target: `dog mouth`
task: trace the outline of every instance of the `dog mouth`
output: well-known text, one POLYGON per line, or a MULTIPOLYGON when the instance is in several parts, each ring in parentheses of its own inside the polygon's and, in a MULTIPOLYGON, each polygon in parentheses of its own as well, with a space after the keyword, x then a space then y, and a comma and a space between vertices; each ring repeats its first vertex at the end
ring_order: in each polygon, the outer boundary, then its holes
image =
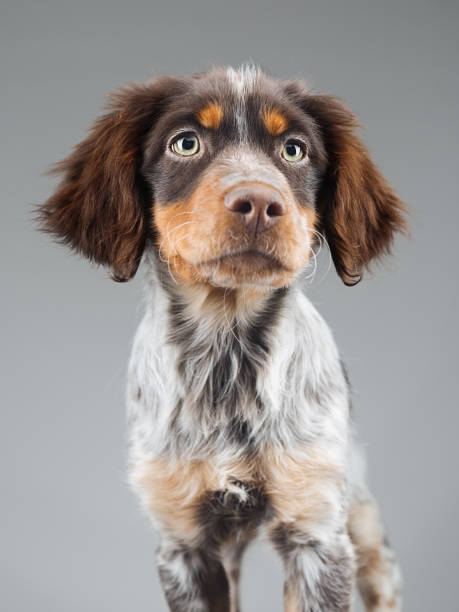
POLYGON ((246 249, 228 252, 216 257, 203 261, 198 265, 213 267, 222 264, 228 264, 235 268, 245 269, 249 268, 250 270, 258 272, 264 270, 275 271, 273 270, 288 271, 288 268, 281 262, 279 258, 272 254, 255 248, 246 249))

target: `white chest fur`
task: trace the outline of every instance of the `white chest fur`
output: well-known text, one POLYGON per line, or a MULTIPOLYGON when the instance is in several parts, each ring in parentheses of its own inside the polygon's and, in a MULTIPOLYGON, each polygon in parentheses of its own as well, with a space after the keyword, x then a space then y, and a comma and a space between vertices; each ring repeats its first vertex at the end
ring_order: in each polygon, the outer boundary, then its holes
MULTIPOLYGON (((280 450, 297 446, 325 447, 328 455, 336 453, 335 459, 345 461, 348 444, 348 391, 335 343, 326 324, 306 297, 296 288, 291 289, 282 306, 277 322, 269 332, 271 347, 265 361, 258 369, 256 380, 256 401, 241 394, 237 405, 231 406, 231 412, 212 405, 205 414, 197 404, 196 390, 202 386, 214 367, 215 352, 224 350, 225 332, 230 340, 234 330, 230 325, 224 332, 213 329, 209 321, 195 321, 196 333, 201 342, 199 351, 187 360, 185 381, 178 373, 179 347, 170 340, 169 296, 157 283, 151 287, 147 310, 135 337, 129 369, 127 396, 131 457, 136 458, 153 458, 163 454, 178 452, 181 457, 200 458, 218 453, 236 456, 247 451, 248 444, 254 449, 275 448, 280 450), (231 428, 238 430, 240 435, 230 436, 231 428)), ((244 364, 238 361, 239 352, 235 351, 227 363, 231 385, 237 385, 244 364)))

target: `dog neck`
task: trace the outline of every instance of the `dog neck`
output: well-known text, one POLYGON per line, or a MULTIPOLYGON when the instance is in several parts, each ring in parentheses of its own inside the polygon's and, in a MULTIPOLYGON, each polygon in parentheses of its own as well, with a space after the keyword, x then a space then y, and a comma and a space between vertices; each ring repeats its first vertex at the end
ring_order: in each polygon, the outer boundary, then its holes
POLYGON ((144 381, 144 389, 150 389, 150 403, 167 415, 167 433, 152 434, 155 445, 165 451, 193 457, 212 455, 217 447, 254 448, 269 446, 284 448, 286 436, 291 440, 304 440, 319 435, 323 422, 317 415, 323 413, 322 398, 334 397, 338 403, 347 401, 347 386, 333 339, 324 321, 304 295, 296 282, 288 289, 278 289, 263 295, 246 295, 244 301, 240 294, 213 288, 185 287, 170 279, 165 287, 154 261, 150 260, 145 267, 148 289, 147 312, 136 337, 134 353, 139 364, 133 380, 144 381), (245 304, 242 317, 239 306, 245 304), (232 317, 227 313, 231 305, 232 317))
POLYGON ((184 285, 171 278, 162 267, 156 265, 156 282, 151 307, 156 310, 158 306, 156 299, 161 302, 167 328, 167 342, 175 348, 177 372, 181 383, 183 405, 189 405, 195 412, 199 406, 202 420, 216 423, 216 411, 227 422, 237 418, 235 411, 243 412, 259 405, 259 386, 275 342, 275 333, 286 298, 287 289, 263 290, 257 288, 227 289, 203 285, 184 285))

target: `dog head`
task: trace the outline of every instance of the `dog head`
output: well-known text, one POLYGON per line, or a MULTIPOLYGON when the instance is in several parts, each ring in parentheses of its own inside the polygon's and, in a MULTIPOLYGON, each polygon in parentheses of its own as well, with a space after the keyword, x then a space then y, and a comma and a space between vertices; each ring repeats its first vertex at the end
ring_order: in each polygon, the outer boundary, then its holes
POLYGON ((135 274, 146 245, 153 244, 159 259, 177 282, 227 288, 250 287, 276 288, 288 286, 305 267, 320 234, 328 241, 336 270, 347 285, 358 283, 364 266, 390 249, 394 232, 404 228, 402 203, 373 163, 357 132, 357 118, 338 100, 329 96, 311 94, 302 82, 276 80, 251 67, 237 70, 219 68, 187 78, 162 77, 148 84, 130 86, 113 95, 107 113, 96 122, 88 136, 55 169, 64 175, 61 184, 39 211, 41 227, 93 261, 110 266, 114 280, 127 281, 135 274))

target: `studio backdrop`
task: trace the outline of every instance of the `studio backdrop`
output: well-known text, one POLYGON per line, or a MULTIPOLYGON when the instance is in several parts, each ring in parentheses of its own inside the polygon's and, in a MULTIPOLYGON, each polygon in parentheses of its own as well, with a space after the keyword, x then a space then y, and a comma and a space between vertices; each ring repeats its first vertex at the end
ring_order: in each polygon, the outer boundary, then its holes
MULTIPOLYGON (((144 306, 142 270, 130 284, 113 284, 105 270, 92 267, 36 231, 32 210, 49 197, 56 181, 45 174, 53 162, 66 156, 99 113, 107 92, 132 81, 143 81, 159 74, 180 75, 250 61, 280 78, 301 77, 314 91, 338 94, 363 121, 363 136, 375 160, 410 209, 410 237, 397 237, 393 255, 354 288, 345 287, 336 275, 326 249, 321 250, 317 273, 303 288, 331 327, 352 382, 355 429, 369 457, 369 480, 378 500, 405 578, 405 608, 409 612, 453 611, 457 609, 459 420, 457 358, 459 184, 458 57, 459 5, 454 1, 272 0, 170 2, 102 0, 60 1, 5 0, 1 13, 2 138, 0 148, 1 200, 2 420, 0 435, 2 485, 1 552, 2 609, 12 612, 167 610, 154 565, 156 537, 127 485, 124 392, 129 347, 144 306)), ((282 604, 282 569, 268 543, 259 540, 248 552, 242 571, 243 610, 280 611, 282 604)))

